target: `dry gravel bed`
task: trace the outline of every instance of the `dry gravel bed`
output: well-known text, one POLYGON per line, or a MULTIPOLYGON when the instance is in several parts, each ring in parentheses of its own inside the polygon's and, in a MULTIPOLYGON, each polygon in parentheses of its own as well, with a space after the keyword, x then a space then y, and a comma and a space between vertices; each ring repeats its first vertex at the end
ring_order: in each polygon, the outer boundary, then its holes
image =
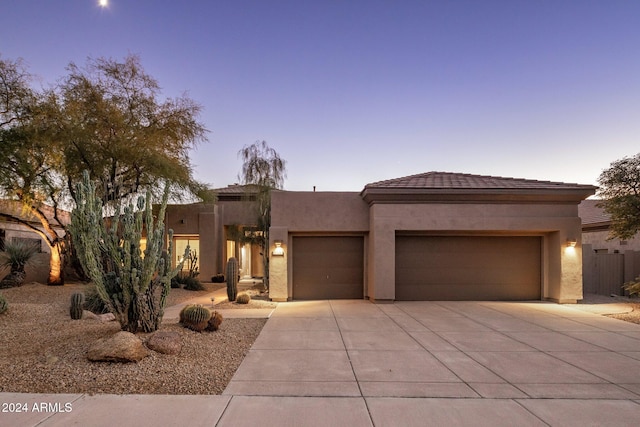
MULTIPOLYGON (((153 352, 140 362, 125 364, 87 361, 86 353, 90 345, 98 339, 112 335, 120 329, 116 322, 103 323, 93 320, 71 320, 69 316, 69 300, 72 292, 84 289, 84 284, 68 284, 62 287, 52 287, 33 283, 17 288, 1 290, 9 303, 9 310, 0 317, 0 392, 61 393, 160 394, 221 394, 265 324, 265 319, 225 319, 217 332, 195 333, 176 324, 162 325, 161 330, 179 331, 183 340, 182 352, 177 355, 166 355, 153 352)), ((172 288, 168 304, 173 305, 207 293, 224 286, 217 284, 206 284, 208 290, 196 292, 172 288)), ((138 334, 144 341, 149 334, 138 334)))
POLYGON ((640 303, 627 303, 631 311, 627 313, 615 314, 608 314, 607 317, 609 317, 634 323, 640 324, 640 303))

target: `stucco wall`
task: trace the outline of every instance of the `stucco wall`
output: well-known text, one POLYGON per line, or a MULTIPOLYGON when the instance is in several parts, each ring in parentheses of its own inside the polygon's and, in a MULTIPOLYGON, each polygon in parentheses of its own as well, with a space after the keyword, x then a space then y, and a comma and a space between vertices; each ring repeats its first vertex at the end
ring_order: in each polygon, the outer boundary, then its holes
POLYGON ((432 233, 443 232, 462 235, 487 234, 539 235, 543 237, 543 266, 543 297, 558 301, 569 302, 582 299, 581 266, 579 261, 580 247, 579 243, 581 226, 576 205, 472 204, 373 204, 370 209, 371 228, 369 248, 369 297, 378 300, 393 300, 395 296, 395 231, 422 231, 432 233), (578 245, 569 253, 561 248, 568 239, 578 239, 578 245))
POLYGON ((256 223, 256 213, 252 203, 248 201, 219 201, 214 204, 204 204, 200 203, 184 205, 168 205, 166 215, 166 228, 174 230, 174 236, 198 236, 200 248, 199 258, 200 272, 200 280, 209 281, 213 275, 223 273, 226 262, 225 226, 232 225, 252 225, 256 223))
POLYGON ((365 231, 369 229, 368 216, 368 207, 358 193, 354 192, 273 192, 272 201, 271 224, 278 226, 287 226, 290 232, 313 232, 317 231, 324 232, 365 231))
MULTIPOLYGON (((563 204, 435 203, 396 203, 367 205, 358 193, 277 192, 273 194, 271 242, 272 248, 276 239, 290 246, 292 234, 362 233, 366 234, 367 267, 365 283, 366 294, 370 299, 382 301, 395 299, 395 248, 396 232, 445 233, 463 235, 483 234, 504 235, 534 235, 542 237, 543 280, 542 289, 543 298, 564 302, 574 302, 582 298, 581 240, 581 222, 577 215, 577 205, 572 203, 563 204), (568 239, 577 241, 576 247, 568 250, 566 243, 568 239)), ((286 301, 291 287, 289 281, 292 276, 290 258, 287 249, 285 256, 272 263, 271 278, 271 297, 286 301)))
POLYGON ((290 297, 292 270, 292 265, 289 251, 293 234, 342 234, 347 233, 362 234, 367 233, 369 225, 368 214, 368 206, 356 192, 292 192, 278 191, 272 193, 272 204, 270 238, 270 253, 274 250, 276 240, 281 240, 285 255, 281 257, 270 257, 270 297, 277 301, 285 301, 290 297))
POLYGON ((583 244, 588 244, 592 245, 593 250, 608 250, 611 254, 615 251, 623 252, 627 250, 633 250, 637 251, 640 250, 640 237, 637 236, 627 240, 623 240, 616 238, 608 240, 610 236, 608 230, 604 230, 600 231, 593 231, 583 232, 582 237, 583 244))

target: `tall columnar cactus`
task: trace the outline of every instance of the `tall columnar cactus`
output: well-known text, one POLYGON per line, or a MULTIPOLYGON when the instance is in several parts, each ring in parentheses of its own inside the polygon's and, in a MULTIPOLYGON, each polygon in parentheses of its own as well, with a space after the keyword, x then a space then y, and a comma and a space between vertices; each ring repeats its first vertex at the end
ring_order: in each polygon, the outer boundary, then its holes
POLYGON ((192 305, 188 305, 183 308, 180 313, 180 322, 186 327, 195 331, 200 332, 206 329, 209 325, 209 321, 213 314, 204 306, 197 304, 192 305))
POLYGON ((239 275, 239 269, 237 259, 234 257, 228 259, 226 271, 227 285, 227 293, 229 301, 235 301, 237 294, 237 287, 239 275))
MULTIPOLYGON (((78 184, 76 191, 77 206, 72 213, 72 221, 69 228, 82 266, 95 285, 98 294, 108 308, 115 316, 123 330, 131 332, 153 332, 159 328, 163 315, 171 280, 182 267, 182 263, 172 270, 165 265, 165 259, 171 259, 172 230, 169 230, 167 256, 163 257, 165 242, 164 215, 169 194, 169 185, 166 186, 161 204, 155 222, 151 204, 151 193, 139 198, 137 205, 104 207, 100 199, 96 196, 94 184, 90 181, 88 173, 84 173, 84 180, 78 184), (146 232, 147 245, 143 256, 140 245, 143 234, 143 228, 146 232), (103 212, 113 212, 113 216, 105 221, 103 212)), ((189 251, 188 246, 183 258, 187 258, 189 251)))
POLYGON ((74 292, 71 296, 70 311, 70 315, 72 320, 78 320, 82 318, 83 314, 85 299, 85 295, 81 292, 74 292))
POLYGON ((4 296, 5 295, 0 294, 0 314, 1 314, 7 311, 8 307, 8 303, 4 296))

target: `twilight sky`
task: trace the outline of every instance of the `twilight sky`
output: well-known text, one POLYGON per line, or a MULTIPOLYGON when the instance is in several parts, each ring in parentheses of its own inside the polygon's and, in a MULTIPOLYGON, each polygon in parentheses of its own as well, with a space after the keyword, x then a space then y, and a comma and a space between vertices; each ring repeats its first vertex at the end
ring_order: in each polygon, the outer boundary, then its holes
POLYGON ((166 98, 185 93, 205 107, 201 119, 210 131, 209 140, 192 154, 196 177, 216 188, 236 182, 241 166, 237 150, 256 141, 265 139, 287 162, 286 190, 361 191, 366 183, 430 171, 458 172, 592 184, 611 161, 640 152, 640 1, 628 0, 427 0, 419 1, 293 0, 289 1, 147 0, 110 0, 107 8, 98 7, 98 0, 0 0, 0 53, 4 59, 24 58, 31 73, 38 75, 46 86, 62 76, 69 61, 82 66, 88 56, 121 59, 130 53, 140 55, 145 70, 159 81, 166 98))

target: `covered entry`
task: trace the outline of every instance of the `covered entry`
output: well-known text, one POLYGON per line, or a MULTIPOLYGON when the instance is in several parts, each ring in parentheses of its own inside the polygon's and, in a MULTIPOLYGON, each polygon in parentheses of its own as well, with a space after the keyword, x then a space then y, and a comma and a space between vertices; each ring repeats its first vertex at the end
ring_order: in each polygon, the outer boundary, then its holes
POLYGON ((363 299, 364 267, 364 238, 360 236, 295 236, 292 240, 292 273, 293 299, 301 300, 320 299, 363 299))
POLYGON ((541 300, 541 248, 542 238, 537 236, 449 236, 397 235, 396 240, 395 276, 396 280, 395 300, 541 300))

